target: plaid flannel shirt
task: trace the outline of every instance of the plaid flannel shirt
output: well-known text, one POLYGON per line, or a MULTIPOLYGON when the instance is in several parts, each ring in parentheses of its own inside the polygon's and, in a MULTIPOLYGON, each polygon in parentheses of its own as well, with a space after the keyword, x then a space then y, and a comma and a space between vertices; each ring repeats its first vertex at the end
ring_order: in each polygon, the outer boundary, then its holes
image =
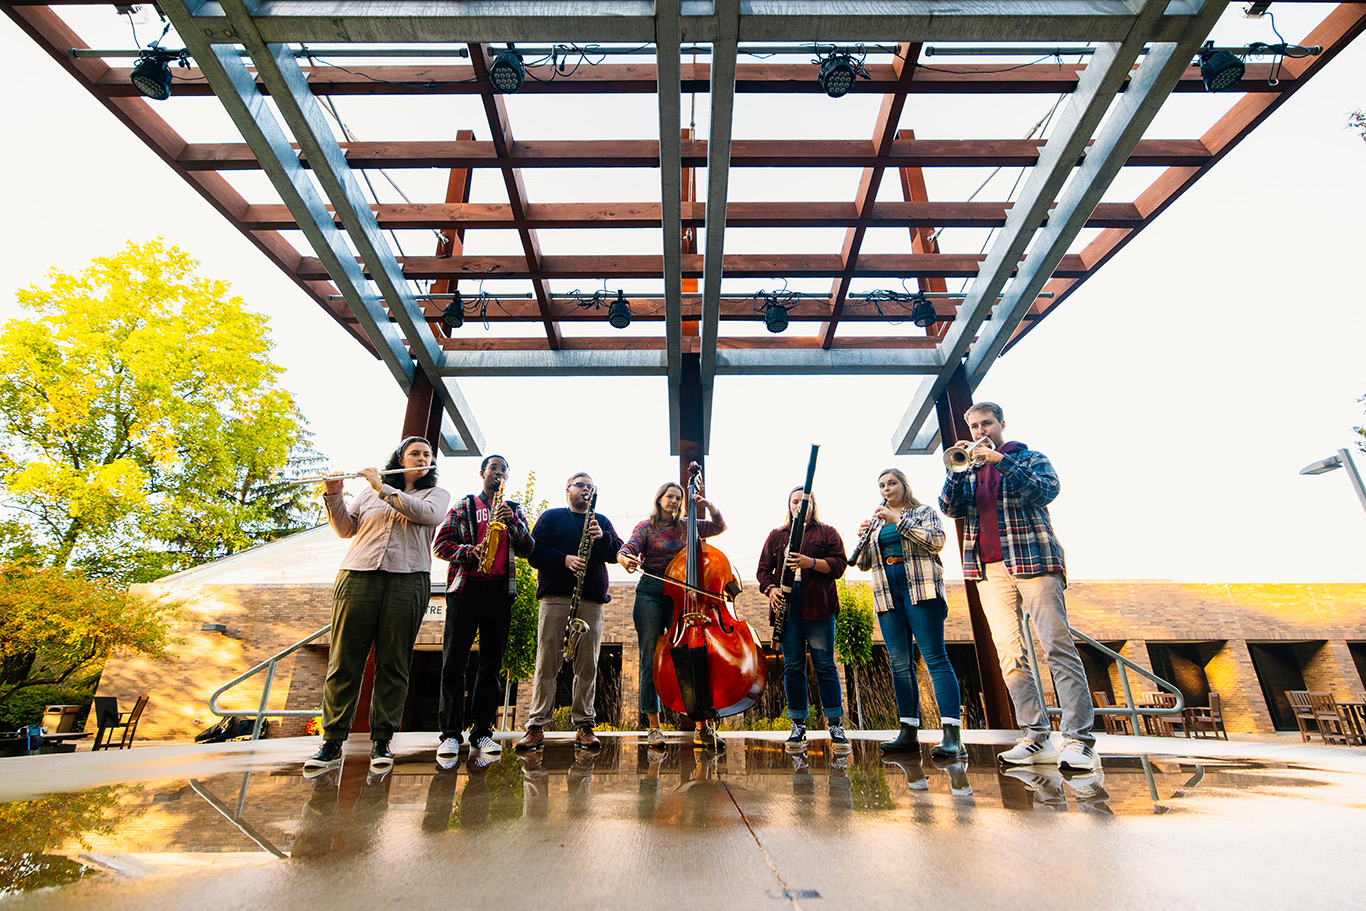
MULTIPOLYGON (((931 506, 923 505, 905 511, 896 524, 902 540, 902 549, 910 596, 913 603, 938 597, 946 600, 942 563, 939 554, 946 542, 946 535, 937 513, 931 506)), ((873 590, 876 612, 890 611, 895 605, 880 547, 880 530, 875 530, 870 537, 869 547, 860 555, 858 565, 861 570, 871 569, 873 576, 873 590)))
MULTIPOLYGON (((476 495, 471 494, 457 501, 436 533, 433 550, 436 556, 448 561, 447 593, 458 597, 463 589, 469 571, 477 565, 475 548, 477 544, 478 524, 476 517, 476 495)), ((533 545, 529 524, 520 505, 509 501, 514 515, 505 527, 509 552, 507 577, 509 594, 515 597, 517 585, 514 555, 528 557, 533 545)))
MULTIPOLYGON (((1014 576, 1027 577, 1056 572, 1065 575, 1064 551, 1052 528, 1047 505, 1056 498, 1060 490, 1058 478, 1046 456, 1036 451, 1026 449, 1004 455, 996 467, 1002 473, 997 508, 1005 568, 1014 576)), ((946 516, 966 519, 963 540, 963 569, 966 580, 983 580, 984 574, 978 551, 979 517, 976 505, 976 472, 971 470, 948 475, 938 504, 946 516)))

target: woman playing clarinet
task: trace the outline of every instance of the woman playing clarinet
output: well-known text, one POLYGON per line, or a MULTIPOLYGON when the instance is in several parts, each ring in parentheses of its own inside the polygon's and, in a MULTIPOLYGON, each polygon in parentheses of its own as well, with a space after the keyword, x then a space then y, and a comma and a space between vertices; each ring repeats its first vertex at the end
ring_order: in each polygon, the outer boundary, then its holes
POLYGON ((943 741, 931 751, 938 758, 967 758, 960 737, 960 688, 943 642, 947 606, 940 553, 947 539, 936 510, 914 498, 904 472, 891 467, 879 475, 878 485, 885 502, 860 527, 860 536, 868 534, 869 546, 860 553, 856 566, 872 570, 874 599, 879 623, 889 654, 901 730, 896 738, 879 746, 888 753, 918 752, 919 694, 912 655, 912 638, 917 643, 929 671, 943 727, 943 741))
POLYGON ((756 572, 760 590, 770 598, 770 623, 784 604, 780 583, 784 562, 801 576, 793 586, 780 641, 784 667, 783 684, 792 728, 786 744, 795 751, 805 744, 808 713, 808 693, 806 657, 809 648, 820 700, 834 747, 846 749, 850 746, 842 727, 842 699, 834 657, 835 619, 839 609, 836 580, 844 574, 847 564, 843 542, 836 529, 820 522, 815 500, 811 499, 799 553, 787 553, 794 519, 803 501, 804 488, 798 487, 790 491, 786 521, 767 535, 756 572))
MULTIPOLYGON (((640 662, 639 678, 640 710, 648 719, 647 745, 656 751, 664 745, 664 738, 660 725, 661 703, 653 682, 653 667, 656 642, 665 632, 672 617, 673 603, 665 594, 661 579, 673 558, 684 548, 687 536, 683 489, 678 483, 668 482, 658 487, 650 517, 637 525, 618 555, 618 563, 633 574, 642 564, 651 575, 643 576, 636 589, 633 618, 639 642, 640 662)), ((702 477, 698 474, 695 504, 711 518, 697 522, 699 539, 718 535, 726 529, 726 523, 714 505, 703 497, 702 477)))
POLYGON ((407 469, 383 479, 374 467, 358 473, 370 484, 349 504, 343 499, 340 477, 326 480, 324 500, 329 522, 339 537, 353 539, 334 582, 331 645, 322 704, 323 746, 303 764, 306 776, 337 766, 357 708, 365 665, 373 644, 375 656, 374 684, 369 713, 372 768, 384 770, 394 763, 389 743, 402 718, 413 648, 430 596, 431 545, 436 531, 446 514, 451 499, 447 491, 436 486, 434 455, 428 440, 417 436, 404 439, 392 453, 385 470, 407 469))

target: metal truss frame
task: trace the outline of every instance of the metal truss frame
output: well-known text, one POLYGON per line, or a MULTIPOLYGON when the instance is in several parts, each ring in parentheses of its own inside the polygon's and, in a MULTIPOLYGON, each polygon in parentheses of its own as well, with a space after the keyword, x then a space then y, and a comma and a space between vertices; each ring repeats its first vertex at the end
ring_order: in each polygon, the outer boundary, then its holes
POLYGON ((1341 3, 1301 43, 1323 45, 1321 56, 1285 60, 1273 87, 1265 66, 1249 65, 1234 108, 1199 138, 1143 138, 1169 95, 1202 90, 1192 59, 1228 0, 976 0, 948 8, 932 0, 160 0, 204 80, 177 83, 177 97, 218 96, 243 142, 187 143, 128 85, 128 69, 104 63, 59 16, 60 0, 5 2, 11 17, 385 365, 405 392, 424 374, 445 409, 441 446, 449 454, 481 454, 485 443, 458 385, 459 377, 615 375, 667 378, 672 450, 681 451, 687 406, 702 412, 694 445, 706 452, 716 376, 895 374, 921 378, 892 441, 895 453, 929 452, 939 444, 935 405, 960 365, 972 390, 996 361, 1366 27, 1366 3, 1341 3), (487 83, 488 47, 493 42, 594 42, 651 46, 654 65, 603 63, 576 79, 526 83, 527 93, 653 94, 658 98, 658 141, 564 140, 518 143, 503 98, 487 83), (741 44, 813 41, 887 42, 902 49, 892 65, 873 65, 857 90, 883 96, 870 139, 753 140, 734 135, 738 94, 819 92, 810 64, 740 62, 741 44), (490 140, 341 142, 327 123, 320 100, 327 95, 479 94, 490 140), (1068 94, 1048 139, 916 139, 897 131, 906 100, 915 94, 1068 94), (464 339, 439 327, 440 302, 415 293, 413 281, 527 280, 533 292, 497 318, 540 323, 543 337, 464 339), (565 336, 562 325, 593 318, 551 292, 550 281, 633 279, 661 281, 658 312, 636 318, 664 323, 661 336, 565 336), (498 169, 509 201, 377 204, 362 191, 359 169, 498 169), (963 300, 936 299, 940 324, 927 333, 840 334, 839 326, 887 319, 875 304, 850 293, 851 281, 870 277, 937 283, 948 276, 970 279, 963 300), (536 203, 527 195, 521 172, 537 168, 650 168, 659 170, 659 203, 536 203), (721 324, 756 319, 753 306, 723 296, 723 279, 829 277, 831 291, 792 305, 788 319, 821 324, 816 337, 726 337, 721 324), (861 168, 859 189, 853 201, 731 202, 734 168, 861 168), (925 42, 1095 42, 1086 63, 993 68, 974 64, 918 65, 925 42), (931 200, 905 189, 923 167, 1029 167, 1023 190, 1012 202, 931 200), (521 240, 520 256, 398 256, 384 232, 418 228, 457 231, 515 228, 521 240), (305 69, 295 49, 322 44, 464 46, 470 61, 305 69), (659 255, 549 255, 541 252, 538 229, 661 228, 659 255), (727 227, 843 227, 844 248, 831 254, 726 253, 727 227), (928 229, 961 226, 1000 229, 984 256, 942 252, 924 242, 928 229), (1124 167, 1164 167, 1163 175, 1131 203, 1100 202, 1124 167), (254 205, 231 188, 221 172, 261 169, 280 199, 254 205), (706 93, 711 111, 707 139, 682 138, 682 96, 706 93), (905 253, 864 253, 869 228, 909 228, 905 253), (705 202, 686 200, 687 175, 699 166, 708 169, 705 202), (886 169, 901 171, 905 201, 878 199, 886 169), (681 52, 688 43, 710 44, 709 61, 685 63, 681 52), (298 229, 312 250, 296 250, 279 232, 298 229), (1085 228, 1102 230, 1080 253, 1069 251, 1085 228))

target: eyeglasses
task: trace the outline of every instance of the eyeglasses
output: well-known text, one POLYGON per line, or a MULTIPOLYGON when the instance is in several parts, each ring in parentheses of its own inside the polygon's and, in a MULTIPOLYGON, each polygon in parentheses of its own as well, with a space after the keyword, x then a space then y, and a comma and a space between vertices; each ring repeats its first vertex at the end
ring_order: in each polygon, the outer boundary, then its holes
POLYGON ((569 486, 573 488, 586 489, 592 489, 593 485, 591 483, 581 482, 574 482, 569 486))

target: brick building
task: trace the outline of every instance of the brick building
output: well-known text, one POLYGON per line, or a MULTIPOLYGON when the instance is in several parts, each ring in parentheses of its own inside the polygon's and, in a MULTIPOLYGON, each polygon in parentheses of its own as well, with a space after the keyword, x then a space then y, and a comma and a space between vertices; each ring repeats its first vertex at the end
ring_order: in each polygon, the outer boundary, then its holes
MULTIPOLYGON (((1075 581, 1068 589, 1069 615, 1075 627, 1182 688, 1189 704, 1207 704, 1210 691, 1220 694, 1229 731, 1266 733, 1295 728, 1283 694, 1288 689, 1326 690, 1345 700, 1366 698, 1366 583, 1181 583, 1165 581, 1075 581)), ((215 722, 207 703, 215 688, 329 623, 332 579, 347 545, 324 526, 136 588, 144 596, 179 602, 188 614, 171 659, 160 662, 116 657, 109 661, 99 687, 100 695, 115 695, 128 704, 141 693, 151 697, 138 734, 149 739, 186 738, 215 722)), ((613 581, 600 666, 599 717, 612 725, 635 727, 638 659, 632 616, 633 581, 613 581)), ((433 597, 416 646, 404 727, 410 730, 435 730, 444 603, 445 563, 433 561, 433 597)), ((319 706, 329 641, 326 634, 279 664, 272 687, 270 706, 307 709, 319 706)), ((961 582, 950 584, 949 651, 962 683, 968 723, 976 716, 980 689, 961 582)), ((859 705, 890 700, 884 652, 879 642, 872 665, 860 674, 859 705)), ((1082 645, 1092 689, 1123 700, 1118 673, 1106 657, 1082 645)), ((738 600, 738 613, 767 638, 767 602, 751 582, 738 600)), ((260 675, 223 698, 228 708, 254 706, 260 701, 260 675)), ((531 686, 514 686, 511 730, 524 724, 531 686)), ((769 662, 774 673, 764 705, 770 715, 782 710, 776 662, 769 662)), ((937 725, 924 667, 920 675, 926 727, 937 725)), ((279 735, 301 733, 305 722, 297 718, 274 728, 279 735)), ((851 680, 847 712, 856 715, 851 680)))

